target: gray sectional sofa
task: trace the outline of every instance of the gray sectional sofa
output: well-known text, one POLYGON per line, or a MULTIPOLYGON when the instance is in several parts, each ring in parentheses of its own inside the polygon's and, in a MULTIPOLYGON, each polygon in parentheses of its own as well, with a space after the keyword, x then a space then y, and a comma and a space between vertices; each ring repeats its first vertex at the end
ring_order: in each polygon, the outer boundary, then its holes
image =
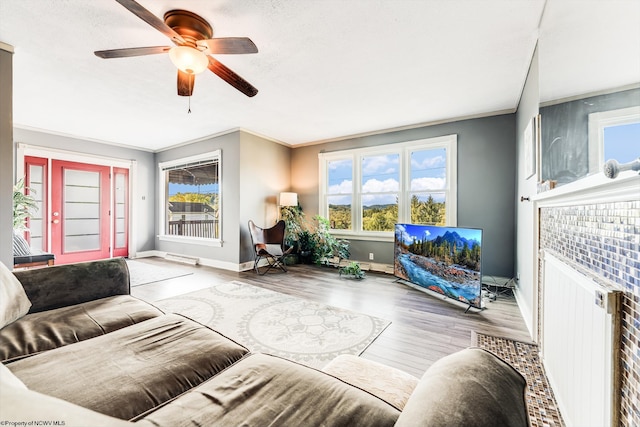
POLYGON ((242 345, 205 326, 177 314, 165 313, 150 304, 130 296, 128 269, 123 258, 15 272, 12 278, 3 273, 3 289, 20 284, 31 305, 27 314, 10 315, 0 331, 1 386, 0 393, 0 419, 12 425, 26 425, 33 420, 68 426, 305 426, 526 426, 528 422, 524 395, 525 381, 511 366, 484 350, 470 348, 439 360, 425 374, 403 407, 329 374, 271 355, 252 353, 242 345))

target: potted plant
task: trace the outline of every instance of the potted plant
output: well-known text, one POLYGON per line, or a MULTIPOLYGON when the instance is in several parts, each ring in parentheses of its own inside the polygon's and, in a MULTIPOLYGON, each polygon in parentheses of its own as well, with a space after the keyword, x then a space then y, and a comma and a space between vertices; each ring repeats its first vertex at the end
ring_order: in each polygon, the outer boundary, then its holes
POLYGON ((20 232, 29 231, 26 225, 26 221, 32 214, 32 212, 38 209, 37 203, 35 199, 32 195, 25 193, 29 189, 25 187, 24 178, 21 178, 13 187, 13 228, 14 232, 20 232))
POLYGON ((357 262, 353 261, 347 265, 341 268, 340 269, 340 276, 344 275, 349 278, 362 279, 365 277, 365 273, 357 262))
POLYGON ((338 259, 336 265, 339 265, 340 259, 348 259, 350 255, 349 248, 349 242, 346 240, 337 238, 330 233, 330 224, 328 219, 318 215, 313 218, 317 221, 317 225, 315 233, 316 239, 316 247, 313 255, 314 261, 318 264, 330 264, 330 261, 333 257, 338 259))
POLYGON ((281 207, 280 215, 281 219, 285 221, 286 225, 285 234, 285 245, 289 247, 298 245, 298 236, 305 228, 305 216, 300 205, 296 206, 285 206, 281 207))
POLYGON ((302 263, 306 264, 310 264, 313 260, 313 258, 316 246, 316 236, 308 230, 303 230, 298 233, 297 237, 298 247, 298 254, 302 263))

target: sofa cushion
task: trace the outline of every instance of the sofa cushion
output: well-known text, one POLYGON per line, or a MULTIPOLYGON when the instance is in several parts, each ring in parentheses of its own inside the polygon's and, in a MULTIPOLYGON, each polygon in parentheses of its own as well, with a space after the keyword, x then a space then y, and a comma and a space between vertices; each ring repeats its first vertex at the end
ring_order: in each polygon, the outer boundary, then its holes
POLYGON ((153 425, 161 427, 200 426, 330 426, 334 427, 347 426, 393 426, 399 414, 398 410, 375 396, 324 373, 288 360, 263 354, 251 354, 205 383, 143 418, 142 421, 150 421, 153 425))
POLYGON ((9 367, 30 389, 68 401, 104 414, 123 419, 131 419, 172 399, 206 380, 238 360, 247 353, 247 349, 209 328, 178 315, 167 314, 94 338, 48 351, 10 363, 9 367))
POLYGON ((24 290, 22 285, 8 268, 0 261, 0 329, 25 315, 31 307, 31 303, 24 290))
POLYGON ((0 361, 7 362, 12 361, 44 351, 53 349, 108 333, 163 314, 159 309, 139 299, 126 295, 119 295, 72 306, 42 312, 28 314, 0 330, 0 361))
POLYGON ((103 415, 53 397, 48 396, 29 390, 25 387, 17 387, 10 383, 3 380, 0 384, 0 396, 2 396, 2 405, 0 405, 0 417, 3 425, 37 425, 36 421, 68 427, 146 427, 146 424, 135 424, 103 415))
POLYGON ((421 425, 439 427, 453 426, 484 427, 504 426, 525 427, 529 425, 525 397, 526 382, 523 376, 507 363, 485 350, 477 348, 469 348, 445 357, 434 363, 425 373, 407 403, 396 424, 397 427, 410 427, 421 425))

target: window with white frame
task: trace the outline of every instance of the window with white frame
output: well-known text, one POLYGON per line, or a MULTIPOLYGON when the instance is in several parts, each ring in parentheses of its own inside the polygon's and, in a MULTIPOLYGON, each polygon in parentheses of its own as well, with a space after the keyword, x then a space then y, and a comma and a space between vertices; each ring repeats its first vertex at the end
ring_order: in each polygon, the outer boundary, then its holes
POLYGON ((609 160, 614 159, 621 163, 626 163, 636 160, 640 155, 640 107, 631 107, 621 109, 592 113, 588 115, 589 137, 589 173, 601 172, 604 163, 609 160))
POLYGON ((198 243, 208 245, 220 245, 221 239, 220 233, 221 227, 220 160, 220 150, 199 155, 167 162, 159 163, 160 189, 160 240, 198 243))
POLYGON ((456 171, 457 135, 447 136, 381 146, 346 150, 319 154, 320 168, 320 215, 328 218, 332 232, 339 234, 352 235, 367 238, 392 237, 394 225, 398 223, 445 225, 456 225, 456 171))

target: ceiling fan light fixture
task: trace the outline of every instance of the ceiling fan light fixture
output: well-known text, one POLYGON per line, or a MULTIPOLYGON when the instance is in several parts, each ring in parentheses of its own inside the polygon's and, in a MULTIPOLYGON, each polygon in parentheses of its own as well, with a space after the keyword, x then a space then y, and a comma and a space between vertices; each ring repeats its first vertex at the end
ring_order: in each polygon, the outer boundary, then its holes
POLYGON ((207 69, 208 63, 208 57, 204 53, 197 49, 189 46, 174 46, 169 51, 169 56, 173 64, 182 71, 189 74, 198 74, 207 69))

